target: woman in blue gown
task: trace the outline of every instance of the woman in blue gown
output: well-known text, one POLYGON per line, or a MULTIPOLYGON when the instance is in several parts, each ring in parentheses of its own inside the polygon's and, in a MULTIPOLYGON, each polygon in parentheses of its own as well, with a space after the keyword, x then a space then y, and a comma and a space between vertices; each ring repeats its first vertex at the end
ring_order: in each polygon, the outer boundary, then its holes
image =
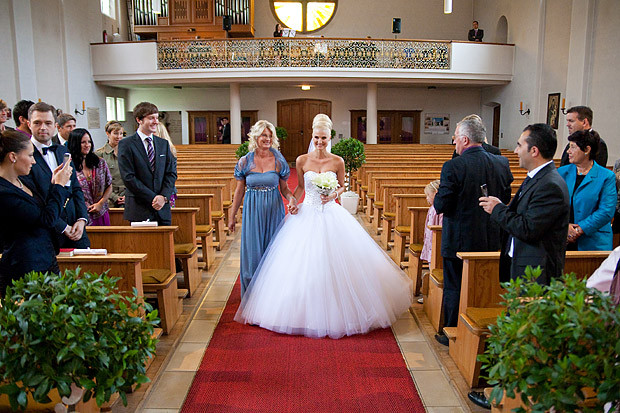
POLYGON ((290 205, 296 205, 296 200, 287 185, 287 180, 290 174, 290 169, 282 154, 278 151, 279 145, 274 126, 270 122, 260 119, 251 129, 249 133, 249 153, 240 159, 236 165, 234 175, 237 180, 233 203, 229 213, 229 230, 234 233, 235 225, 235 216, 243 200, 240 271, 241 293, 242 297, 250 282, 263 254, 285 215, 282 195, 288 200, 290 205))

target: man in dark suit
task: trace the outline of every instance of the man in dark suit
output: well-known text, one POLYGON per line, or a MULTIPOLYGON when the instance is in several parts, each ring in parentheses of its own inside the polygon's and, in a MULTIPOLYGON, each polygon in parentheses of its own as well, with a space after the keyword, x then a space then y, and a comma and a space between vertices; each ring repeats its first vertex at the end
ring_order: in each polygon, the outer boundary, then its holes
POLYGON ((506 205, 494 196, 480 198, 480 204, 490 216, 492 221, 498 224, 505 232, 503 239, 500 266, 500 281, 504 282, 522 276, 527 265, 534 267, 540 265, 544 271, 537 281, 542 284, 549 284, 550 280, 562 275, 565 257, 570 208, 567 185, 557 172, 553 160, 557 145, 556 132, 547 124, 534 124, 526 127, 518 140, 515 152, 519 157, 520 166, 528 171, 526 179, 510 204, 506 205))
MULTIPOLYGON (((43 102, 39 102, 32 105, 28 112, 28 120, 29 128, 32 132, 31 140, 34 146, 34 156, 36 164, 32 166, 30 175, 43 196, 47 196, 51 186, 52 171, 59 165, 63 163, 65 154, 69 150, 64 146, 53 145, 51 139, 55 127, 54 108, 43 102)), ((74 170, 67 188, 71 194, 59 219, 55 221, 54 227, 58 235, 60 248, 87 248, 91 245, 84 229, 88 221, 88 213, 83 193, 74 170)))
MULTIPOLYGON (((500 225, 503 230, 499 278, 502 283, 524 275, 525 266, 540 267, 544 270, 536 282, 549 285, 550 280, 561 276, 564 266, 570 209, 570 203, 566 183, 557 172, 553 159, 557 146, 556 132, 548 125, 539 123, 527 126, 519 138, 514 152, 519 156, 520 167, 528 170, 527 178, 508 206, 494 196, 480 197, 480 204, 490 216, 492 221, 500 225)), ((491 410, 490 403, 482 392, 470 391, 467 396, 474 404, 491 410)))
POLYGON ((222 124, 222 143, 225 144, 230 144, 231 142, 231 134, 229 120, 226 116, 221 120, 222 124))
POLYGON ((468 39, 469 41, 482 42, 482 41, 484 34, 483 30, 478 28, 479 24, 478 21, 473 21, 473 29, 470 30, 468 34, 468 39))
POLYGON ((118 163, 121 176, 126 187, 125 199, 124 218, 132 222, 149 220, 156 221, 161 225, 171 225, 171 214, 169 200, 174 191, 174 187, 177 176, 175 159, 172 155, 168 142, 164 139, 153 135, 159 122, 158 117, 158 109, 154 104, 147 102, 140 102, 133 110, 134 117, 139 125, 138 130, 135 134, 121 140, 118 148, 118 163))
POLYGON ((61 113, 57 118, 56 122, 56 126, 58 133, 52 137, 52 142, 57 145, 65 145, 68 140, 69 135, 76 127, 76 121, 74 117, 70 114, 66 113, 61 113))
MULTIPOLYGON (((442 168, 439 188, 434 201, 434 206, 438 214, 443 212, 443 221, 441 254, 443 258, 444 291, 443 298, 444 326, 451 327, 457 326, 462 272, 462 261, 456 257, 456 252, 469 251, 494 251, 500 249, 500 229, 478 205, 482 190, 484 184, 487 192, 507 202, 510 198, 511 192, 510 185, 513 179, 507 158, 488 153, 482 147, 485 135, 485 128, 480 120, 469 116, 457 124, 454 139, 457 152, 460 156, 446 162, 442 168)), ((435 337, 441 344, 448 345, 448 338, 441 334, 435 337)))
MULTIPOLYGON (((575 106, 568 109, 566 116, 567 126, 570 135, 577 131, 586 130, 592 130, 593 114, 592 109, 586 106, 575 106)), ((596 156, 595 161, 601 166, 606 167, 608 159, 608 149, 605 141, 601 138, 598 152, 596 156)), ((562 155, 560 166, 564 166, 569 164, 568 149, 570 144, 567 144, 562 155)))

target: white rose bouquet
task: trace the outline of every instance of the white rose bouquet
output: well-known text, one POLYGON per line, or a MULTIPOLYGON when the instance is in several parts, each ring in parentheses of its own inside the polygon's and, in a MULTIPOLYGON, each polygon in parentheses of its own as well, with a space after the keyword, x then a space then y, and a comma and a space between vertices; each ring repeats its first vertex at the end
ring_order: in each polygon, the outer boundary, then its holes
POLYGON ((320 173, 311 180, 311 183, 316 187, 318 192, 322 195, 327 196, 334 192, 338 188, 339 184, 336 176, 332 173, 320 173))

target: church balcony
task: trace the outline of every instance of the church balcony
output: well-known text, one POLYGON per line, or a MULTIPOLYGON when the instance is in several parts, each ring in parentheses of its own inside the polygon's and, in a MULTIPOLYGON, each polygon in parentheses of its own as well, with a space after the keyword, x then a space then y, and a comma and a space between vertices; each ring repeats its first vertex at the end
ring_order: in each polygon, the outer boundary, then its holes
POLYGON ((235 82, 242 84, 249 83, 292 81, 302 82, 306 80, 341 83, 354 83, 367 82, 383 84, 434 84, 481 86, 507 84, 513 79, 515 45, 452 41, 302 38, 270 38, 266 39, 205 40, 114 43, 90 45, 93 79, 102 84, 118 86, 124 85, 199 84, 204 85, 235 82))

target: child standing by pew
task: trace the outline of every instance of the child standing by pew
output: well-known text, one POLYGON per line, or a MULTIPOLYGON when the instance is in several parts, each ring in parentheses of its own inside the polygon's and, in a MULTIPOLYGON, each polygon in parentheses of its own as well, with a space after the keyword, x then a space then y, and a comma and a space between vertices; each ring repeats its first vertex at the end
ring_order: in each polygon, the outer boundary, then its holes
MULTIPOLYGON (((434 199, 440 184, 440 180, 434 180, 425 187, 424 191, 429 208, 425 222, 423 247, 420 255, 420 259, 430 263, 431 258, 432 238, 432 232, 428 227, 431 225, 442 225, 443 218, 443 214, 437 214, 437 213, 433 205, 434 199)), ((423 298, 419 298, 418 302, 423 304, 423 298)))

